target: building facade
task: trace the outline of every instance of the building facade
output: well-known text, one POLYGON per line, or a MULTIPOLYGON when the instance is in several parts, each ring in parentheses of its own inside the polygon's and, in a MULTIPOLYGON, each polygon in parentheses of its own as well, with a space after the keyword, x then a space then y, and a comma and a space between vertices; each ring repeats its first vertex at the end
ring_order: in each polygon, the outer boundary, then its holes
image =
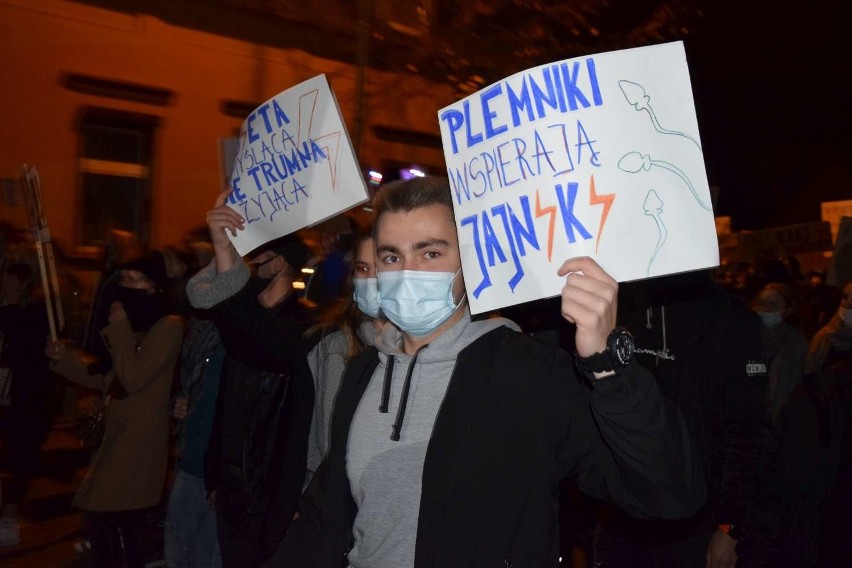
MULTIPOLYGON (((449 86, 427 81, 415 74, 401 75, 358 64, 365 54, 348 54, 342 38, 335 57, 320 57, 321 49, 303 49, 268 39, 302 30, 298 41, 334 42, 334 31, 312 34, 293 23, 256 12, 235 13, 234 4, 222 10, 206 9, 185 17, 192 25, 128 9, 128 2, 115 2, 115 10, 106 2, 0 0, 0 126, 0 178, 15 179, 24 162, 39 169, 44 209, 55 244, 71 257, 96 257, 109 229, 122 229, 137 233, 143 243, 154 248, 179 243, 189 231, 204 225, 204 215, 222 188, 221 139, 237 135, 242 120, 255 106, 294 84, 324 72, 335 92, 365 175, 370 169, 389 171, 413 165, 440 173, 443 166, 437 111, 457 98, 449 86), (239 26, 238 33, 219 32, 239 26), (250 40, 257 29, 258 42, 250 40)), ((6 181, 0 220, 20 225, 20 203, 9 195, 14 185, 6 181)))

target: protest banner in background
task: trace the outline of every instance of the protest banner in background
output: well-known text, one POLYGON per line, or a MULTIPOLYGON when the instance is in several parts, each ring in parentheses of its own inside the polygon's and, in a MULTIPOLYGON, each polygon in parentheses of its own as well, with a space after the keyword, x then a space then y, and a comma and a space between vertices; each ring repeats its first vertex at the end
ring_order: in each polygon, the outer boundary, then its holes
POLYGON ((852 278, 852 217, 842 216, 839 222, 838 234, 836 240, 833 253, 826 280, 827 284, 841 288, 848 281, 852 278))
POLYGON ((837 242, 841 218, 844 217, 852 217, 852 200, 842 200, 840 201, 833 201, 821 202, 821 219, 830 223, 832 242, 837 242))
POLYGON ((335 97, 325 75, 319 75, 282 92, 260 106, 247 117, 241 128, 238 152, 233 164, 228 204, 245 218, 245 230, 230 238, 239 254, 243 256, 266 242, 327 219, 368 200, 367 188, 356 158, 335 97))
POLYGON ((616 280, 625 281, 715 266, 719 263, 717 236, 684 50, 682 41, 567 60, 526 70, 494 84, 438 112, 471 311, 477 313, 559 294, 565 282, 555 272, 567 258, 590 255, 616 280))
POLYGON ((782 226, 756 231, 744 231, 732 234, 731 237, 719 237, 720 250, 728 261, 762 261, 809 253, 819 253, 832 250, 832 242, 829 222, 821 221, 782 226))

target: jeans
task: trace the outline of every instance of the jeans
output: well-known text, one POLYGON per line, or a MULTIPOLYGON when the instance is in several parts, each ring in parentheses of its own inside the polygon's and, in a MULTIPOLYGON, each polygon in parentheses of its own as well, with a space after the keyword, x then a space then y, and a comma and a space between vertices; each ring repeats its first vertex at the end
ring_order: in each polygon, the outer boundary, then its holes
POLYGON ((203 479, 179 470, 172 487, 168 503, 165 533, 165 555, 166 565, 170 568, 221 568, 222 564, 217 535, 216 512, 207 498, 203 479))

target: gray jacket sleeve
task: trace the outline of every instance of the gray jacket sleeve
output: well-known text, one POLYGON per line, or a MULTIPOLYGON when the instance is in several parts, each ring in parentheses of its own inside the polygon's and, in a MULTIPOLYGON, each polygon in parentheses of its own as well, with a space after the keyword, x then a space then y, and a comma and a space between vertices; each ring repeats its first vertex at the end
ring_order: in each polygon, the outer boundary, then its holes
POLYGON ((186 293, 191 305, 198 309, 209 309, 233 296, 243 288, 249 280, 250 272, 248 266, 234 250, 235 264, 231 269, 221 273, 217 271, 215 258, 191 278, 187 284, 186 293))

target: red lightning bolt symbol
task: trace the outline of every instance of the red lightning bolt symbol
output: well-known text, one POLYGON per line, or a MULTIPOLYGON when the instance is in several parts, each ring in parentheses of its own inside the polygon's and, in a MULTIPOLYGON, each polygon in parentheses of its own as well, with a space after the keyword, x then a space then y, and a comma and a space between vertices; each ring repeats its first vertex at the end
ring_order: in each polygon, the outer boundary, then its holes
POLYGON ((590 181, 590 205, 603 205, 600 224, 596 241, 596 254, 597 252, 600 238, 609 213, 615 198, 615 194, 604 194, 600 195, 596 194, 595 187, 594 177, 592 174, 590 181))
POLYGON ((549 262, 551 262, 556 211, 556 207, 552 206, 541 208, 540 201, 539 192, 537 189, 535 204, 536 210, 535 215, 537 219, 545 215, 550 215, 550 219, 548 227, 547 258, 549 262))
MULTIPOLYGON (((299 98, 299 111, 298 142, 311 140, 314 119, 317 108, 318 90, 313 90, 306 93, 299 98)), ((326 144, 320 147, 326 155, 331 177, 331 189, 335 192, 337 185, 337 162, 339 150, 341 133, 336 131, 316 136, 313 141, 319 145, 326 144)))

